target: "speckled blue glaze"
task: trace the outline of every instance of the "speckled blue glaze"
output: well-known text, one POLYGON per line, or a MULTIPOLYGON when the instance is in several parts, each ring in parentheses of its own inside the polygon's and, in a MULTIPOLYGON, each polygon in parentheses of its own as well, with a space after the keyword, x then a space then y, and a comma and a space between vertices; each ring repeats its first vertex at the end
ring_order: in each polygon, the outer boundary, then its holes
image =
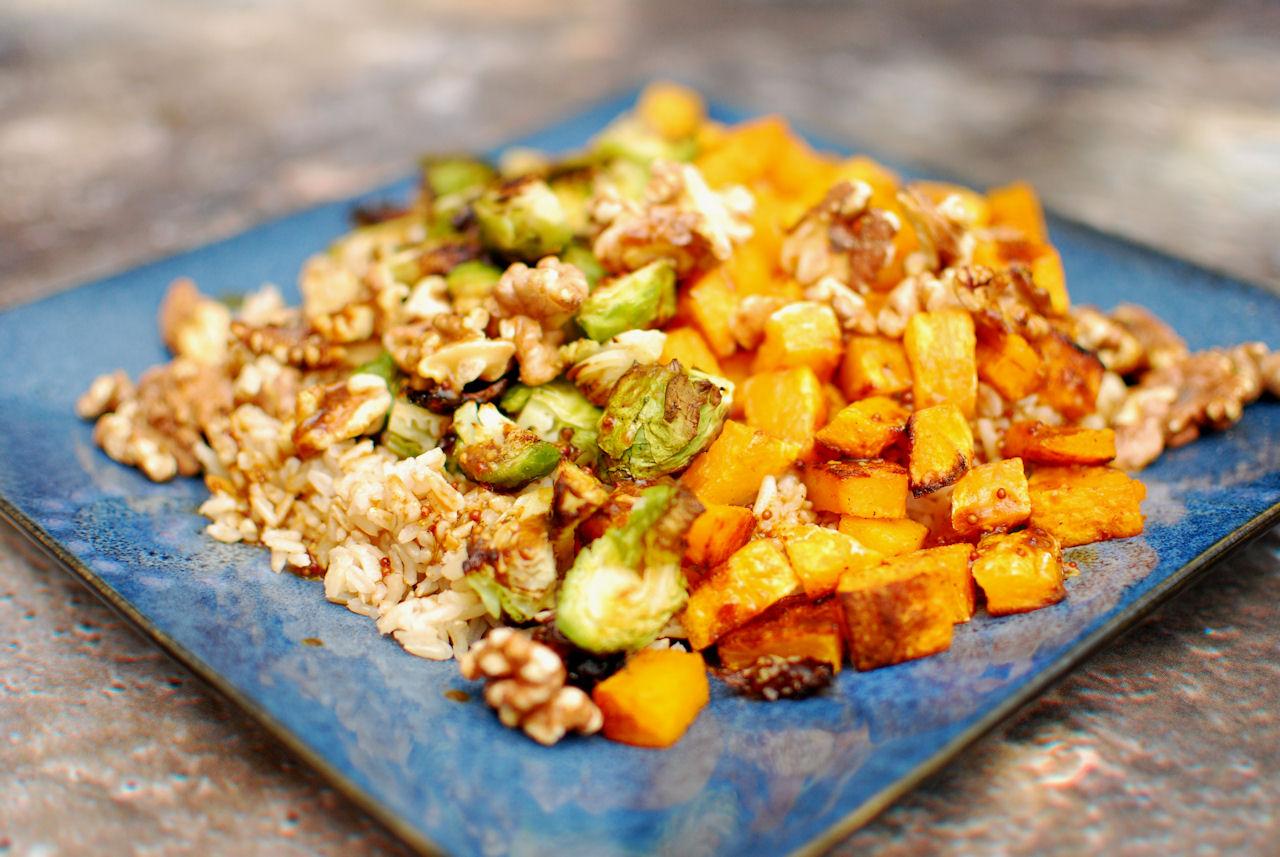
MULTIPOLYGON (((673 752, 654 752, 578 738, 546 750, 501 727, 479 701, 453 702, 443 692, 466 687, 454 666, 413 659, 365 619, 325 602, 317 583, 270 573, 264 551, 211 542, 194 510, 205 492, 194 480, 159 486, 104 458, 71 408, 95 374, 118 366, 135 374, 165 357, 153 325, 157 303, 171 278, 188 274, 211 293, 243 291, 269 280, 290 290, 303 257, 346 228, 348 201, 270 223, 238 237, 0 314, 0 507, 175 655, 239 703, 411 843, 459 854, 666 854, 777 853, 815 847, 834 827, 856 823, 1022 702, 1192 574, 1205 558, 1254 525, 1280 500, 1280 404, 1253 406, 1238 427, 1167 455, 1146 473, 1148 533, 1137 539, 1076 550, 1082 573, 1068 581, 1066 602, 1032 614, 996 619, 982 615, 957 630, 954 646, 944 655, 865 674, 848 672, 821 698, 766 705, 714 692, 712 704, 673 752)), ((1144 303, 1175 324, 1195 348, 1257 338, 1280 347, 1280 298, 1059 219, 1050 221, 1076 300, 1109 306, 1122 300, 1144 303)), ((552 150, 577 146, 629 103, 630 96, 593 109, 519 142, 552 150)), ((408 192, 408 181, 368 197, 408 192)))

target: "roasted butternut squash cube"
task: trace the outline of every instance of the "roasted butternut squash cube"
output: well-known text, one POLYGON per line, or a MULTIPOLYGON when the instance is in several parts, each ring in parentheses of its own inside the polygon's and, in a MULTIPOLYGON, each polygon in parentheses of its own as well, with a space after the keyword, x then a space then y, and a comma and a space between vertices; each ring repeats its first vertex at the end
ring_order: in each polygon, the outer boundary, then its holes
POLYGON ((608 739, 635 746, 657 748, 670 747, 682 737, 709 701, 709 685, 702 655, 673 649, 640 651, 630 657, 623 668, 595 686, 591 696, 603 715, 603 733, 608 739))
POLYGON ((841 359, 842 336, 839 324, 832 309, 825 304, 808 301, 802 301, 789 304, 774 312, 766 322, 763 341, 757 353, 755 368, 757 372, 806 366, 812 369, 820 379, 825 380, 831 376, 841 359))
POLYGON ((702 276, 688 288, 684 300, 690 315, 714 354, 722 358, 733 354, 738 347, 732 328, 739 301, 738 294, 723 269, 713 269, 702 276))
POLYGON ((838 601, 831 599, 815 602, 805 598, 791 598, 783 601, 756 619, 724 635, 716 645, 722 666, 730 670, 741 669, 754 663, 761 657, 769 656, 810 658, 831 664, 836 673, 841 669, 844 649, 841 616, 838 601))
POLYGON ((698 93, 686 87, 670 82, 656 82, 646 87, 637 101, 636 112, 641 120, 665 139, 674 141, 691 137, 696 133, 705 117, 705 105, 698 93))
POLYGON ((1032 507, 1030 524, 1052 534, 1064 548, 1105 540, 1140 535, 1145 521, 1140 506, 1147 492, 1143 483, 1109 467, 1038 467, 1028 480, 1032 507))
POLYGON ((912 389, 911 371, 905 350, 901 342, 886 337, 858 335, 851 337, 846 346, 839 376, 840 387, 845 396, 851 401, 875 395, 892 395, 912 389))
POLYGON ((785 195, 798 198, 809 204, 818 202, 834 183, 835 165, 831 160, 816 152, 801 138, 793 133, 788 135, 788 143, 781 147, 777 157, 770 165, 769 176, 774 186, 785 195))
POLYGON ((797 368, 760 373, 750 377, 741 389, 747 424, 773 437, 797 444, 800 448, 802 458, 809 458, 813 450, 816 431, 827 419, 827 399, 821 382, 810 367, 802 366, 797 368))
POLYGON ((745 420, 745 409, 742 396, 738 393, 751 375, 751 368, 754 362, 754 352, 738 351, 733 354, 722 359, 720 363, 722 371, 721 376, 734 384, 735 393, 732 399, 729 415, 732 419, 745 420))
POLYGON ((995 616, 1031 611, 1059 602, 1065 597, 1064 575, 1059 544, 1051 534, 1035 527, 1012 533, 994 533, 986 536, 978 543, 972 567, 973 577, 986 596, 988 613, 995 616))
POLYGON ((999 327, 991 328, 981 325, 977 329, 976 360, 978 376, 1009 401, 1016 401, 1036 391, 1042 382, 1040 357, 1023 336, 999 327))
POLYGON ((874 396, 853 403, 840 411, 827 425, 817 432, 816 439, 826 449, 836 454, 851 458, 873 458, 879 456, 885 449, 904 435, 910 411, 898 401, 884 396, 874 396))
POLYGON ((801 454, 798 445, 770 437, 737 421, 729 420, 725 424, 719 437, 691 463, 680 480, 705 504, 744 505, 753 503, 758 493, 760 484, 766 476, 783 474, 801 454))
POLYGON ((1030 517, 1031 504, 1027 478, 1020 458, 1010 458, 973 467, 956 483, 951 495, 950 517, 952 529, 963 538, 997 530, 1007 530, 1020 525, 1030 517))
POLYGON ((974 439, 967 420, 956 405, 948 403, 916 410, 909 419, 907 426, 908 463, 912 493, 916 496, 927 494, 954 483, 968 470, 974 459, 974 439))
POLYGON ((1078 420, 1094 412, 1098 393, 1105 369, 1099 359, 1061 334, 1055 332, 1038 339, 1036 344, 1043 361, 1044 379, 1039 397, 1069 420, 1078 420))
POLYGON ((865 547, 886 556, 893 556, 909 553, 921 549, 929 532, 928 526, 908 518, 892 519, 881 519, 847 516, 841 517, 838 527, 839 531, 852 537, 865 547))
POLYGON ((803 475, 808 497, 816 510, 869 518, 905 518, 908 487, 907 471, 899 465, 877 460, 851 461, 831 461, 805 466, 803 475))
POLYGON ((1062 465, 1099 465, 1109 463, 1116 455, 1115 434, 1113 429, 1091 429, 1069 426, 1050 426, 1037 421, 1015 422, 1007 429, 1003 444, 1003 454, 1010 457, 1018 456, 1032 463, 1062 465))
POLYGON ((683 616, 683 624, 690 644, 696 651, 706 648, 727 632, 746 623, 782 599, 800 589, 800 582, 782 550, 772 541, 764 539, 750 542, 733 554, 727 562, 718 568, 690 594, 683 616))
POLYGON ((784 534, 783 541, 788 558, 808 598, 818 598, 833 591, 840 576, 851 569, 878 564, 881 558, 880 554, 867 548, 851 537, 839 531, 815 524, 805 524, 790 529, 784 534))
POLYGON ((1051 314, 1061 317, 1068 313, 1070 304, 1064 271, 1059 253, 1052 246, 1044 245, 1030 263, 1030 268, 1034 284, 1048 295, 1051 314))
POLYGON ((770 166, 789 141, 790 131, 785 120, 776 116, 769 116, 736 125, 726 131, 716 148, 700 154, 695 163, 711 187, 721 187, 728 184, 752 184, 767 177, 770 166))
POLYGON ((836 597, 841 605, 849 655, 856 670, 865 671, 939 653, 950 647, 954 628, 953 594, 948 582, 923 569, 892 566, 886 564, 869 573, 859 570, 842 576, 838 584, 836 597))
POLYGON ((883 209, 894 207, 900 186, 900 180, 896 173, 868 157, 858 154, 836 165, 833 183, 843 180, 866 182, 872 189, 871 206, 883 209))
POLYGON ((920 312, 911 317, 906 328, 903 341, 912 374, 915 407, 922 408, 948 403, 956 406, 966 418, 972 416, 975 410, 977 385, 976 354, 976 339, 973 319, 968 312, 960 309, 948 309, 934 312, 920 312))
POLYGON ((713 375, 722 376, 723 371, 717 358, 700 332, 693 327, 675 327, 667 330, 661 358, 661 362, 665 365, 673 359, 678 360, 682 366, 699 370, 713 375))
POLYGON ((751 509, 741 506, 716 504, 707 507, 691 525, 686 537, 687 545, 685 559, 692 564, 703 567, 715 567, 727 561, 731 555, 747 543, 755 529, 756 521, 751 509))
POLYGON ((966 543, 922 549, 911 553, 885 558, 878 573, 905 576, 918 573, 924 573, 937 583, 941 598, 947 605, 951 621, 958 624, 970 621, 976 609, 976 596, 970 568, 973 547, 966 543))
POLYGON ((1017 182, 1009 185, 990 189, 986 194, 991 226, 1010 228, 1019 231, 1025 240, 1039 244, 1048 244, 1048 232, 1041 204, 1033 187, 1025 182, 1017 182))

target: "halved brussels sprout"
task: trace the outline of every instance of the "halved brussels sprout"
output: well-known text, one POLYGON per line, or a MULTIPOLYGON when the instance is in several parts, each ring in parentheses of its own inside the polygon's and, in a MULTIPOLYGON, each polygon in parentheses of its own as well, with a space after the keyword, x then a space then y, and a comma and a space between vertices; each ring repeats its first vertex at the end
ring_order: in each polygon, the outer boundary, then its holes
POLYGON ((415 457, 439 446, 449 429, 450 417, 434 413, 405 399, 397 397, 393 402, 381 440, 382 445, 401 458, 415 457))
POLYGON ((497 172, 490 164, 465 156, 447 157, 425 158, 422 163, 424 185, 432 197, 436 199, 461 192, 480 189, 495 178, 497 172))
POLYGON ((677 360, 665 364, 634 365, 618 382, 601 417, 598 443, 604 457, 602 467, 603 475, 614 481, 621 478, 649 479, 683 468, 719 434, 731 406, 732 383, 694 370, 685 371, 677 360))
POLYGON ((589 339, 580 339, 564 347, 565 360, 572 364, 567 373, 568 377, 594 405, 605 405, 621 377, 634 365, 654 363, 660 359, 666 340, 666 334, 657 330, 631 330, 621 334, 602 346, 589 339))
POLYGON ((581 648, 600 653, 640 649, 652 642, 687 600, 687 588, 681 566, 685 533, 703 507, 686 488, 674 483, 654 485, 643 490, 622 526, 610 530, 579 552, 563 581, 557 599, 557 629, 581 648))
POLYGON ((553 444, 542 440, 533 432, 519 427, 500 413, 492 404, 477 405, 469 401, 455 412, 453 430, 458 440, 454 454, 459 468, 471 480, 497 488, 515 489, 550 473, 562 457, 560 449, 553 444))
POLYGON ((605 269, 593 252, 585 245, 575 240, 567 246, 561 254, 561 261, 576 266, 585 276, 590 286, 594 288, 606 273, 605 269))
POLYGON ((464 565, 465 579, 485 605, 487 611, 496 619, 504 613, 517 622, 527 621, 537 613, 553 606, 559 574, 554 551, 546 536, 554 491, 548 486, 536 486, 523 491, 507 511, 473 543, 464 565))
POLYGON ((474 202, 473 208, 483 241, 489 247, 505 256, 519 258, 533 263, 544 256, 557 254, 573 238, 573 232, 558 197, 543 180, 529 176, 507 182, 487 190, 474 202))
POLYGON ((647 165, 656 160, 679 161, 690 161, 697 153, 697 143, 691 138, 676 140, 667 140, 637 117, 628 116, 614 122, 598 135, 593 142, 592 152, 602 160, 621 159, 647 165))
POLYGON ((495 266, 479 260, 470 260, 457 265, 448 272, 445 278, 450 296, 455 300, 482 300, 491 294, 503 272, 495 266))
POLYGON ((597 444, 598 424, 602 411, 596 407, 572 384, 566 381, 553 381, 536 387, 517 385, 505 394, 500 403, 503 410, 515 416, 515 424, 531 431, 543 440, 559 445, 570 460, 578 464, 593 464, 600 455, 597 444))
POLYGON ((676 310, 676 278, 673 266, 665 260, 658 260, 630 273, 599 285, 578 308, 577 323, 591 339, 601 343, 628 330, 659 325, 673 317, 676 310))

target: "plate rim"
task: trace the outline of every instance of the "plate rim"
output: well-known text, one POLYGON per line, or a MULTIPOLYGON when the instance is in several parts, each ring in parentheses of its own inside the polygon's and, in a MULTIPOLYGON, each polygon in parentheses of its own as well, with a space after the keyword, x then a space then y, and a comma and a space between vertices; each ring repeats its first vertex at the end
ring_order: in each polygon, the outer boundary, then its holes
MULTIPOLYGON (((956 758, 963 750, 1010 720, 1015 714, 1073 673, 1086 661, 1131 630, 1140 620, 1203 578, 1219 563, 1280 522, 1280 498, 1192 558, 1106 623, 1079 640, 1017 690, 957 734, 925 760, 788 853, 802 857, 822 854, 871 820, 956 758)), ((0 493, 0 519, 55 565, 74 578, 159 649, 231 703, 390 834, 416 852, 431 856, 449 854, 438 843, 366 793, 357 783, 216 670, 157 626, 47 531, 0 493)), ((57 290, 0 307, 0 315, 36 306, 236 240, 250 233, 328 208, 344 207, 394 193, 413 180, 413 172, 347 196, 314 202, 252 223, 229 234, 174 250, 57 290)), ((1129 238, 1046 207, 1047 217, 1192 273, 1207 275, 1272 299, 1280 299, 1280 290, 1263 283, 1179 256, 1138 239, 1129 238)), ((646 83, 672 77, 650 77, 556 113, 552 120, 515 132, 485 152, 491 154, 590 113, 620 112, 632 106, 646 83)), ((814 147, 858 151, 943 180, 964 181, 925 163, 902 162, 852 142, 840 142, 838 134, 788 120, 814 147)), ((737 102, 705 97, 710 107, 746 118, 786 114, 780 111, 752 109, 737 102)))

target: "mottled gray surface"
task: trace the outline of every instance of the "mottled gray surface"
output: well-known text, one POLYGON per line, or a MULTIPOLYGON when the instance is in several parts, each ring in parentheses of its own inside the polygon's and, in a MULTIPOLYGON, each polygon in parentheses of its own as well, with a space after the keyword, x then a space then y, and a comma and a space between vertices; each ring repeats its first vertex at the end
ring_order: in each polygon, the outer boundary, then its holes
MULTIPOLYGON (((265 217, 358 190, 405 171, 417 150, 484 146, 655 72, 680 76, 730 100, 779 110, 883 151, 982 181, 1029 177, 1059 211, 1256 280, 1280 284, 1280 7, 1267 3, 1086 2, 1054 10, 1015 1, 941 11, 921 1, 851 9, 838 4, 619 2, 572 3, 526 0, 495 10, 456 3, 341 3, 70 0, 9 0, 0 6, 0 306, 237 230, 265 217)), ((1218 566, 1210 577, 1030 708, 1003 735, 985 740, 840 847, 836 853, 1152 853, 1277 852, 1280 800, 1280 533, 1218 566)), ((5 530, 0 532, 0 853, 397 853, 399 847, 250 724, 5 530)))

